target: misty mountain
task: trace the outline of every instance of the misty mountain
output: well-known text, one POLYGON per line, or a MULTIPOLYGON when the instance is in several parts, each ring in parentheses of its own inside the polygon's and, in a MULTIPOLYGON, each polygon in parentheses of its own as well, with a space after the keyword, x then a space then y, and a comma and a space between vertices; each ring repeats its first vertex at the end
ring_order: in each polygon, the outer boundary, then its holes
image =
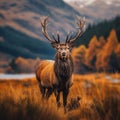
MULTIPOLYGON (((75 28, 75 21, 76 15, 81 15, 80 13, 69 5, 64 2, 65 1, 60 0, 56 2, 56 0, 22 0, 18 1, 8 0, 10 1, 1 0, 0 3, 0 21, 1 19, 0 25, 4 26, 8 26, 13 28, 19 31, 21 31, 28 35, 39 39, 43 39, 46 40, 41 33, 40 17, 43 16, 49 16, 49 22, 50 24, 48 28, 49 29, 48 31, 54 32, 58 31, 61 33, 61 37, 63 40, 63 38, 65 39, 67 33, 72 30, 72 32, 75 28)), ((88 19, 90 18, 88 17, 87 17, 88 19)))
POLYGON ((102 17, 94 16, 99 13, 92 11, 90 11, 89 8, 93 9, 97 12, 97 7, 100 6, 103 8, 104 4, 96 1, 92 4, 91 5, 86 7, 86 12, 78 9, 74 8, 66 3, 62 0, 20 0, 12 1, 14 0, 4 1, 6 0, 1 0, 0 3, 0 52, 8 54, 14 57, 16 57, 20 56, 26 58, 34 58, 39 57, 43 59, 49 58, 53 58, 55 52, 48 41, 46 40, 42 34, 41 29, 40 21, 40 17, 49 16, 49 20, 48 33, 56 33, 58 30, 60 33, 60 37, 62 41, 65 41, 66 35, 71 31, 76 31, 76 25, 75 23, 76 15, 81 16, 85 16, 87 20, 87 22, 98 20, 98 21, 102 19, 102 17), (87 11, 87 7, 88 9, 90 12, 87 11))
POLYGON ((15 58, 19 56, 26 58, 35 58, 39 57, 42 59, 53 59, 53 58, 55 51, 51 46, 49 42, 45 39, 41 32, 40 17, 45 16, 49 16, 49 22, 50 24, 48 28, 48 33, 52 32, 56 33, 56 31, 60 31, 60 33, 62 41, 64 41, 65 37, 68 32, 69 31, 75 29, 75 26, 73 21, 75 20, 75 15, 81 15, 76 10, 61 0, 60 0, 56 2, 56 0, 20 0, 12 1, 14 0, 4 1, 6 0, 1 0, 0 3, 0 51, 2 55, 0 59, 4 58, 5 55, 9 55, 13 58, 15 58))
POLYGON ((90 22, 94 22, 92 23, 96 22, 97 23, 101 21, 106 19, 108 20, 115 17, 115 16, 120 15, 120 1, 118 0, 88 0, 90 1, 86 0, 73 0, 69 1, 67 0, 63 0, 65 1, 70 5, 76 9, 78 11, 80 11, 80 13, 84 13, 87 16, 92 16, 90 17, 94 20, 90 22))

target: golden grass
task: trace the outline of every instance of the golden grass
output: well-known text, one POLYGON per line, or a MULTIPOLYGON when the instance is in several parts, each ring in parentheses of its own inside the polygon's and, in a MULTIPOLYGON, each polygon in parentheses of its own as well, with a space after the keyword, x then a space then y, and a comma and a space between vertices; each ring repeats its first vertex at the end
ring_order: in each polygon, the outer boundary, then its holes
MULTIPOLYGON (((0 80, 0 119, 9 120, 62 120, 97 120, 119 120, 120 118, 120 88, 120 84, 118 83, 113 84, 108 80, 106 80, 105 75, 106 74, 89 74, 87 75, 74 75, 74 83, 70 90, 70 92, 68 98, 68 103, 70 102, 71 98, 75 98, 78 96, 82 97, 81 98, 80 102, 80 106, 78 109, 67 112, 67 114, 64 114, 63 110, 63 106, 58 110, 57 111, 56 103, 54 95, 51 96, 48 102, 47 101, 43 101, 41 100, 41 96, 37 82, 35 78, 19 81, 11 80, 7 81, 3 80, 0 80)), ((114 78, 120 78, 119 74, 114 75, 114 74, 108 76, 111 76, 114 78)), ((62 103, 62 99, 61 97, 61 101, 62 103)))

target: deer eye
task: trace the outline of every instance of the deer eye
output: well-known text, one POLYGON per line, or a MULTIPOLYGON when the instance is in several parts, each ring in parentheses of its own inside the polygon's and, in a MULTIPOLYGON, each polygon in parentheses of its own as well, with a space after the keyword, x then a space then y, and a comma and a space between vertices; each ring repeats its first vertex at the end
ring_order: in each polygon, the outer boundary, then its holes
POLYGON ((57 47, 57 50, 61 49, 59 48, 61 47, 57 47))
POLYGON ((69 46, 67 49, 70 50, 69 46))

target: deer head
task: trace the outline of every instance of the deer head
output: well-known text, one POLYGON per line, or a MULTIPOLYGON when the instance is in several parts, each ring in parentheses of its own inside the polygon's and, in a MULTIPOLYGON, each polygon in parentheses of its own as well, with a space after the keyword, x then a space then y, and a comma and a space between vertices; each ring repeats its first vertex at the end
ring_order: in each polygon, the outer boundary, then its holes
POLYGON ((73 38, 72 35, 69 33, 66 38, 65 43, 60 43, 60 36, 58 32, 57 35, 57 39, 54 35, 53 33, 51 37, 50 36, 47 31, 48 21, 48 17, 44 17, 46 18, 42 21, 40 18, 40 21, 42 28, 43 35, 49 40, 52 46, 52 47, 56 49, 58 54, 60 58, 64 60, 68 58, 71 50, 73 47, 75 42, 84 32, 85 22, 85 18, 78 18, 78 20, 77 25, 78 25, 77 29, 78 29, 77 33, 73 38))

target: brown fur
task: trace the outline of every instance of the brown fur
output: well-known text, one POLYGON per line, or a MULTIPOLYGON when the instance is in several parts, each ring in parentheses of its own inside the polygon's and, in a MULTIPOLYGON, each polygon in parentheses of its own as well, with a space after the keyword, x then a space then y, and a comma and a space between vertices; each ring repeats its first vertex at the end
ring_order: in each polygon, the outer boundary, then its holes
POLYGON ((59 55, 57 54, 55 58, 54 71, 56 76, 58 80, 60 89, 64 89, 65 87, 68 88, 69 88, 69 85, 70 87, 72 83, 72 79, 73 67, 73 63, 71 55, 68 56, 69 58, 65 60, 63 60, 59 59, 59 55))
POLYGON ((45 60, 43 61, 42 61, 36 71, 36 75, 37 79, 43 87, 52 87, 53 82, 55 82, 56 78, 53 70, 54 62, 46 60, 45 60))

